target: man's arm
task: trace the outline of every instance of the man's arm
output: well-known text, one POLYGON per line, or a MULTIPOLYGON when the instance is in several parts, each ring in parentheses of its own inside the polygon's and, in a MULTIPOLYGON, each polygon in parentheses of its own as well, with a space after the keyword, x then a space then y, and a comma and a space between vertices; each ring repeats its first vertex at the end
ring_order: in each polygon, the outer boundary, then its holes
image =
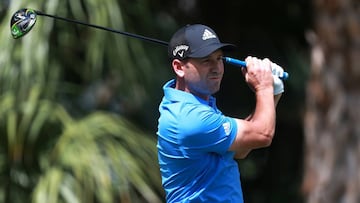
POLYGON ((246 119, 236 119, 237 125, 237 135, 229 150, 236 152, 236 158, 243 158, 253 149, 270 146, 275 130, 275 124, 276 116, 275 107, 281 96, 281 95, 274 97, 273 77, 271 71, 270 61, 268 59, 262 60, 251 57, 246 58, 247 68, 244 72, 245 78, 250 87, 254 90, 256 98, 256 106, 253 114, 246 119))
MULTIPOLYGON (((243 148, 245 149, 240 149, 236 151, 234 158, 238 159, 242 159, 246 157, 251 151, 253 149, 243 148)), ((274 99, 275 107, 275 109, 277 105, 282 95, 283 94, 277 94, 279 95, 274 95, 274 99)), ((253 113, 251 114, 246 118, 243 120, 250 121, 252 119, 253 115, 253 113)))

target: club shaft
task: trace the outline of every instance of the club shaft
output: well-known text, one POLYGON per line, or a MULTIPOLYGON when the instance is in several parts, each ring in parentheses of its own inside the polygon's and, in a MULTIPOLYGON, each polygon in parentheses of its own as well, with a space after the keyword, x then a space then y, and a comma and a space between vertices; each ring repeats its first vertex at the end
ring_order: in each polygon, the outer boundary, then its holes
MULTIPOLYGON (((226 63, 234 65, 239 67, 243 67, 246 68, 246 63, 247 62, 236 59, 228 57, 223 57, 223 59, 226 63)), ((283 75, 280 75, 279 78, 283 80, 287 80, 289 75, 287 72, 283 72, 283 75)))
MULTIPOLYGON (((165 46, 168 46, 168 42, 167 42, 153 38, 148 37, 132 33, 117 30, 106 27, 101 26, 75 20, 67 18, 57 16, 44 13, 40 11, 35 11, 36 15, 44 16, 64 21, 76 24, 87 26, 94 28, 112 32, 115 33, 120 34, 145 41, 151 42, 165 46)), ((228 57, 224 57, 224 61, 227 63, 237 66, 242 67, 246 67, 246 63, 243 61, 236 59, 235 59, 228 57)), ((281 78, 281 79, 286 80, 288 77, 288 73, 284 72, 284 74, 281 78)))
POLYGON ((159 44, 166 46, 168 45, 168 43, 164 41, 148 37, 140 35, 127 32, 123 31, 121 31, 105 27, 88 23, 83 22, 66 18, 48 14, 44 13, 40 11, 35 11, 37 15, 44 16, 60 20, 68 22, 82 25, 92 27, 94 28, 112 32, 115 33, 124 35, 135 38, 159 44))

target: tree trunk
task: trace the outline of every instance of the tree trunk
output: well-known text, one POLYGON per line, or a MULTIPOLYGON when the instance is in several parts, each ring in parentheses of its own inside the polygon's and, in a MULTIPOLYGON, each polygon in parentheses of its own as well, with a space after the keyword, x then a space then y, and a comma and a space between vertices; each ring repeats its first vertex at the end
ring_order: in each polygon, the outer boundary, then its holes
POLYGON ((307 87, 306 109, 304 123, 305 131, 305 150, 303 192, 308 203, 360 203, 360 89, 360 5, 358 0, 314 0, 313 6, 314 10, 314 31, 307 33, 307 38, 311 46, 311 66, 310 75, 307 87))

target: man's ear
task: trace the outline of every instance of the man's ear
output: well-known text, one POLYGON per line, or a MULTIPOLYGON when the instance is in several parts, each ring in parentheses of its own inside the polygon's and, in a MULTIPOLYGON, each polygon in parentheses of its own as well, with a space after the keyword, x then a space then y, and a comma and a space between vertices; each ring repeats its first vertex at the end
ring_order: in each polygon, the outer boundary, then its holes
POLYGON ((184 77, 184 65, 180 60, 176 59, 175 58, 172 62, 172 67, 174 71, 178 77, 184 77))

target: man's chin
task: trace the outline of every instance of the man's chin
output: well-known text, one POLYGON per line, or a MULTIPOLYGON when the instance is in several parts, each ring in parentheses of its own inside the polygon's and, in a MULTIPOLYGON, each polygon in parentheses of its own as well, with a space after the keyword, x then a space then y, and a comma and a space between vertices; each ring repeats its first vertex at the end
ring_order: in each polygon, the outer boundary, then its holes
POLYGON ((214 86, 211 90, 212 94, 213 94, 217 93, 220 89, 220 85, 216 85, 218 86, 214 86))

